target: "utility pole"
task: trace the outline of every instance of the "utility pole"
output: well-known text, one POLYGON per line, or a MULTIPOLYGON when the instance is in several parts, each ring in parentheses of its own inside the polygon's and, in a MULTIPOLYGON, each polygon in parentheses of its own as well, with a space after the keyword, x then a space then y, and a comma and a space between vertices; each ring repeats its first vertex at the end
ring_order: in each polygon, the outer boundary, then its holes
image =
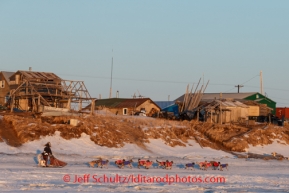
POLYGON ((239 92, 241 87, 245 87, 242 85, 237 85, 234 87, 238 87, 238 94, 239 92))
MULTIPOLYGON (((110 88, 109 98, 111 98, 112 92, 112 79, 113 65, 113 55, 112 57, 111 70, 111 75, 110 88)), ((112 51, 113 53, 113 50, 112 51)))
POLYGON ((263 86, 263 80, 262 75, 262 71, 260 71, 260 90, 262 95, 264 95, 263 86))

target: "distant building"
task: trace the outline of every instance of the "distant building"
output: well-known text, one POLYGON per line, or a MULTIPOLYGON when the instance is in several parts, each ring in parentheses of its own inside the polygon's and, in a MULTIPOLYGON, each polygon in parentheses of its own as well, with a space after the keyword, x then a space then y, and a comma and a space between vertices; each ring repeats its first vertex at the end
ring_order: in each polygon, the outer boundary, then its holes
POLYGON ((219 99, 221 100, 216 99, 204 105, 203 110, 204 110, 206 115, 205 116, 207 120, 208 121, 216 123, 221 123, 240 122, 244 122, 248 117, 250 112, 249 111, 249 106, 246 105, 238 101, 226 99, 219 99))
MULTIPOLYGON (((161 108, 149 98, 111 98, 109 99, 100 99, 95 101, 95 109, 101 109, 105 108, 109 109, 109 111, 117 115, 133 115, 138 112, 146 112, 146 115, 149 116, 161 110, 161 108)), ((90 105, 86 107, 86 108, 90 108, 90 105)))
POLYGON ((0 105, 4 106, 7 101, 6 102, 7 98, 8 97, 6 97, 10 91, 10 88, 9 77, 13 75, 16 72, 12 72, 2 71, 0 73, 0 105))
POLYGON ((162 110, 170 106, 175 105, 175 101, 154 101, 161 109, 162 110))
MULTIPOLYGON (((205 101, 207 102, 212 101, 218 99, 224 99, 243 100, 254 101, 259 103, 262 104, 266 104, 267 106, 268 107, 272 109, 272 114, 275 114, 276 110, 276 102, 265 96, 257 92, 250 92, 246 93, 204 93, 202 97, 202 101, 204 102, 205 101)), ((178 102, 176 101, 182 102, 184 99, 184 95, 181 96, 174 101, 178 102)))
POLYGON ((173 116, 178 116, 179 114, 179 105, 174 102, 176 101, 154 101, 157 105, 161 107, 161 111, 166 112, 171 112, 175 115, 173 116))
POLYGON ((276 110, 276 115, 279 119, 283 119, 284 118, 289 119, 289 108, 285 107, 277 107, 276 110))

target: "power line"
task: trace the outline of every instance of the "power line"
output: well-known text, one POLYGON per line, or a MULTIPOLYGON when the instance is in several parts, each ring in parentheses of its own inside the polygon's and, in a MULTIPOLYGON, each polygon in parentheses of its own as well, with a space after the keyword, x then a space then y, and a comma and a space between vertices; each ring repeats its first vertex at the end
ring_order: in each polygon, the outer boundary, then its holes
MULTIPOLYGON (((255 76, 244 82, 239 86, 243 86, 245 83, 246 83, 259 76, 260 75, 255 75, 255 76)), ((235 89, 236 88, 231 88, 233 89, 230 89, 224 92, 225 93, 235 89)), ((239 92, 239 87, 238 88, 238 94, 239 92)), ((236 86, 235 85, 235 87, 236 87, 236 86)))
POLYGON ((289 99, 285 99, 272 96, 270 97, 275 98, 281 100, 289 101, 289 99))
MULTIPOLYGON (((277 88, 265 87, 265 89, 270 90, 284 91, 288 91, 287 92, 289 91, 288 89, 281 89, 277 88)), ((260 88, 257 86, 252 86, 246 85, 246 87, 256 88, 260 88)))
MULTIPOLYGON (((148 82, 155 82, 166 83, 185 84, 189 83, 193 83, 195 82, 187 81, 179 81, 161 80, 156 80, 144 79, 126 78, 122 78, 116 77, 112 79, 119 80, 135 81, 148 82)), ((68 76, 79 77, 91 78, 104 79, 110 79, 110 77, 98 76, 85 75, 81 75, 77 74, 78 75, 72 74, 65 74, 59 73, 58 75, 68 76)), ((234 88, 228 90, 223 93, 225 93, 234 89, 235 89, 235 85, 233 84, 218 83, 214 83, 210 82, 210 85, 221 86, 229 86, 234 88)), ((282 91, 289 92, 289 90, 287 89, 281 89, 277 88, 265 87, 265 89, 270 90, 282 91)), ((248 80, 241 84, 243 85, 246 83, 259 76, 260 75, 257 75, 248 80)), ((260 88, 257 86, 245 85, 246 87, 253 88, 260 88)), ((0 69, 3 71, 8 71, 10 70, 4 69, 0 69)))
POLYGON ((285 103, 279 102, 276 104, 281 104, 289 106, 289 103, 285 103))

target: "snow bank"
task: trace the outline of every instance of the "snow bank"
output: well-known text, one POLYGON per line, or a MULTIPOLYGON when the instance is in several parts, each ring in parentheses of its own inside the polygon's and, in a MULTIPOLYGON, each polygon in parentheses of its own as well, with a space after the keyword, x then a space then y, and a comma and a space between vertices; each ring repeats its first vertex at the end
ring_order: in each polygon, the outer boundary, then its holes
POLYGON ((56 131, 53 136, 47 136, 43 137, 39 140, 30 141, 24 144, 20 147, 13 147, 9 146, 4 143, 0 143, 0 152, 9 154, 22 153, 33 153, 42 152, 44 145, 49 141, 52 145, 53 153, 70 155, 71 154, 76 154, 86 156, 100 156, 104 157, 107 156, 120 157, 124 156, 139 157, 154 157, 169 156, 193 158, 200 157, 218 157, 231 156, 231 154, 209 148, 201 148, 199 144, 192 140, 191 139, 186 147, 178 146, 172 147, 165 145, 163 140, 159 139, 154 139, 150 140, 150 143, 146 143, 146 150, 134 144, 125 144, 125 146, 121 148, 109 148, 104 146, 100 146, 96 144, 90 140, 90 136, 83 133, 79 139, 75 139, 68 140, 64 139, 60 136, 60 132, 56 131))
POLYGON ((273 143, 268 145, 264 146, 259 145, 255 146, 250 145, 248 149, 248 152, 252 153, 265 154, 270 154, 270 156, 272 152, 276 152, 283 155, 283 156, 288 157, 289 157, 288 145, 285 145, 285 142, 280 141, 280 140, 275 140, 273 143), (279 141, 279 143, 277 142, 279 141))

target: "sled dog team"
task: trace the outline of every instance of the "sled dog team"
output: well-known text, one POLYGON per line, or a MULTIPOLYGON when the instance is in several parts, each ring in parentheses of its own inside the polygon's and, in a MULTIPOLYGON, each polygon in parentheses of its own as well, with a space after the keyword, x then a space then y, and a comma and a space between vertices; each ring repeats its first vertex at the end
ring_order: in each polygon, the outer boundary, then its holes
MULTIPOLYGON (((209 161, 211 162, 203 161, 205 162, 201 162, 197 163, 200 169, 202 170, 206 170, 211 167, 214 170, 219 169, 217 170, 223 171, 223 169, 227 169, 228 171, 228 165, 227 163, 223 164, 222 164, 219 162, 213 161, 209 161)), ((186 169, 190 167, 194 168, 195 163, 191 163, 190 165, 186 164, 186 169)))
MULTIPOLYGON (((211 162, 203 161, 205 162, 200 162, 195 164, 194 162, 185 164, 185 169, 189 168, 194 169, 196 165, 197 167, 198 165, 201 170, 206 170, 211 167, 212 167, 213 170, 217 170, 223 171, 223 169, 227 169, 228 171, 228 164, 222 164, 219 162, 213 161, 209 161, 211 162)), ((88 163, 90 167, 95 167, 101 168, 105 167, 108 168, 108 166, 109 160, 104 160, 100 159, 89 162, 88 163)), ((122 159, 124 160, 117 160, 114 162, 116 166, 122 169, 126 166, 130 168, 134 167, 132 165, 133 161, 132 159, 128 160, 122 159)), ((172 169, 173 163, 175 162, 166 160, 167 161, 160 161, 156 160, 157 166, 157 168, 168 169, 172 169)), ((138 159, 138 166, 139 170, 141 166, 145 168, 146 169, 150 169, 148 168, 152 167, 154 162, 149 160, 144 160, 138 159)))
MULTIPOLYGON (((63 167, 67 165, 67 163, 59 160, 57 159, 52 155, 51 145, 50 141, 46 143, 43 153, 37 155, 38 163, 39 166, 46 167, 63 167), (50 161, 50 165, 48 165, 48 157, 50 161)), ((197 164, 201 170, 207 170, 210 166, 214 170, 218 169, 222 172, 225 167, 228 171, 228 164, 222 164, 219 162, 214 161, 210 161, 210 162, 205 161, 203 162, 197 163, 195 164, 194 162, 185 164, 185 169, 189 168, 194 169, 197 164)), ((96 166, 100 168, 104 168, 102 167, 108 168, 109 160, 104 160, 100 158, 98 160, 94 160, 89 162, 88 163, 90 167, 94 167, 96 166)), ((113 163, 121 169, 125 167, 133 168, 131 167, 133 167, 132 162, 133 164, 133 159, 127 160, 123 159, 121 160, 117 160, 113 163)), ((173 163, 175 162, 167 160, 165 161, 160 161, 156 160, 157 166, 157 168, 168 169, 172 169, 173 163)), ((146 160, 138 159, 138 168, 143 167, 146 169, 148 169, 153 166, 154 162, 150 160, 146 160)))

